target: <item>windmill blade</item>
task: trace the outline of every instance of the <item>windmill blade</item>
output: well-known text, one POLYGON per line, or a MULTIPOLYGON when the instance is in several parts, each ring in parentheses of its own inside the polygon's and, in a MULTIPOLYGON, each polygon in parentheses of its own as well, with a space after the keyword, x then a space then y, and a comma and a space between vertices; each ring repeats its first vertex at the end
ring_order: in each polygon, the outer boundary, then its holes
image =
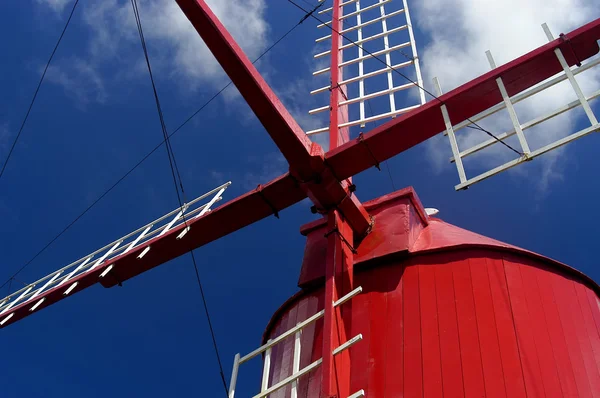
MULTIPOLYGON (((593 68, 600 64, 600 58, 597 57, 589 62, 577 64, 577 69, 572 69, 566 62, 563 52, 558 48, 553 51, 564 72, 538 85, 532 87, 513 96, 508 96, 501 78, 496 80, 503 97, 503 102, 478 114, 471 119, 452 125, 447 110, 443 109, 447 135, 451 144, 453 155, 450 159, 450 163, 455 163, 459 175, 460 183, 454 187, 458 190, 465 189, 474 184, 548 152, 552 151, 566 144, 583 137, 593 132, 600 131, 600 124, 590 105, 591 101, 600 97, 600 88, 587 96, 583 92, 576 75, 593 68), (526 130, 540 125, 545 122, 550 121, 578 107, 582 108, 585 115, 590 125, 547 143, 539 148, 531 148, 525 134, 526 130), (521 122, 514 105, 539 93, 545 92, 563 81, 568 81, 577 99, 527 121, 521 122), (516 135, 522 152, 520 156, 468 179, 462 162, 465 158, 487 148, 499 144, 504 144, 505 140, 516 135), (459 150, 455 133, 474 122, 484 120, 502 110, 507 110, 512 124, 512 129, 464 150, 459 150)), ((553 42, 554 38, 547 25, 543 23, 543 28, 549 41, 553 42)), ((491 51, 486 52, 491 67, 495 69, 495 63, 491 51)), ((438 95, 441 95, 441 88, 438 81, 434 79, 438 95)))
POLYGON ((298 187, 296 180, 286 174, 211 211, 211 206, 221 199, 221 195, 230 183, 220 186, 185 205, 183 214, 179 208, 88 255, 73 263, 54 272, 43 278, 0 300, 0 328, 5 327, 44 308, 98 283, 106 287, 112 287, 205 244, 236 231, 246 226, 271 215, 279 209, 288 207, 307 197, 298 187), (210 199, 207 203, 200 205, 202 199, 210 199))
POLYGON ((425 104, 418 108, 366 133, 362 139, 352 141, 330 151, 326 155, 327 162, 338 177, 342 179, 356 174, 396 155, 446 130, 441 107, 445 106, 453 124, 466 120, 505 101, 497 83, 497 79, 502 79, 507 95, 511 97, 563 71, 562 67, 555 53, 556 48, 561 51, 568 66, 573 66, 590 58, 599 53, 600 25, 600 18, 591 22, 473 80, 425 104))
MULTIPOLYGON (((352 0, 339 3, 338 18, 334 18, 335 7, 318 11, 325 18, 331 13, 331 20, 316 26, 326 33, 315 40, 318 45, 332 41, 332 48, 339 48, 339 55, 335 53, 329 67, 318 66, 312 75, 316 77, 329 77, 328 83, 322 82, 322 86, 310 91, 310 95, 328 94, 337 88, 342 94, 337 103, 322 106, 309 110, 309 114, 314 115, 329 112, 332 120, 337 115, 329 109, 336 105, 345 109, 350 108, 343 117, 336 121, 323 119, 323 126, 306 132, 309 136, 329 132, 332 124, 336 124, 338 129, 346 129, 357 126, 364 127, 382 120, 393 118, 417 108, 426 102, 416 45, 407 0, 352 0), (367 115, 366 104, 372 112, 369 101, 380 101, 380 105, 375 114, 367 115), (398 70, 406 77, 410 76, 412 83, 399 75, 398 70), (412 95, 409 90, 419 90, 418 95, 412 95), (400 55, 401 62, 394 60, 400 55), (400 93, 406 94, 399 98, 400 93)), ((314 56, 320 66, 323 59, 331 56, 331 50, 317 52, 314 56)))

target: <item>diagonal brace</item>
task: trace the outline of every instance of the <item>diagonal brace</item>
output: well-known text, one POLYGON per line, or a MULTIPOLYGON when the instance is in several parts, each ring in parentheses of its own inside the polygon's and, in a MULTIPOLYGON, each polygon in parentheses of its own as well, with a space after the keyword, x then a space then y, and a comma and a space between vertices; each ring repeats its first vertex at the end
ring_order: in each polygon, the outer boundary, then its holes
POLYGON ((272 90, 243 51, 204 0, 176 0, 178 4, 205 43, 241 94, 289 163, 300 169, 308 168, 313 144, 272 90))

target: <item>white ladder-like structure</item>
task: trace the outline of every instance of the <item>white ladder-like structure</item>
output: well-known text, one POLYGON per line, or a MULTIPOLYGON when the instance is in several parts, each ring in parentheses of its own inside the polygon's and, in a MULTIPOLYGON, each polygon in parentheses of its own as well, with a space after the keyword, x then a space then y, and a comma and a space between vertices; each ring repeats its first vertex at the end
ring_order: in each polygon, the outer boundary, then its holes
MULTIPOLYGON (((563 72, 536 86, 509 97, 501 77, 496 80, 503 101, 467 120, 458 122, 452 121, 445 105, 440 105, 446 128, 444 134, 448 136, 453 156, 449 160, 456 165, 460 181, 455 187, 456 190, 466 189, 471 185, 553 150, 593 132, 600 131, 600 125, 589 103, 600 96, 600 90, 595 91, 589 95, 585 96, 575 76, 600 64, 600 58, 591 59, 586 63, 573 69, 569 67, 561 50, 557 48, 554 52, 558 61, 562 67, 563 72), (524 131, 581 106, 590 123, 589 127, 584 128, 535 150, 531 150, 524 131), (578 98, 546 114, 537 117, 524 123, 521 123, 513 105, 566 80, 567 80, 578 98), (518 137, 519 148, 522 155, 501 165, 473 177, 467 178, 463 164, 463 159, 515 135, 518 137), (491 138, 462 151, 459 148, 455 133, 504 109, 507 110, 513 126, 512 130, 495 135, 496 138, 491 138)), ((549 41, 555 40, 547 25, 543 23, 542 27, 549 41)), ((441 96, 442 92, 438 79, 434 77, 433 81, 436 89, 436 95, 441 96)), ((491 68, 495 69, 496 65, 491 53, 487 50, 486 54, 491 68)))
MULTIPOLYGON (((30 284, 0 300, 0 327, 4 326, 14 315, 14 309, 30 302, 29 312, 33 312, 46 302, 46 295, 57 289, 62 289, 62 296, 65 297, 71 294, 78 286, 80 277, 89 274, 102 265, 111 263, 114 259, 127 253, 185 223, 201 217, 211 211, 211 207, 222 199, 222 194, 232 182, 227 182, 159 218, 152 222, 83 257, 76 261, 30 284)), ((100 279, 105 278, 113 268, 114 264, 110 264, 99 276, 100 279)), ((147 246, 136 258, 141 259, 150 251, 152 246, 147 246)), ((191 228, 187 226, 177 236, 178 240, 183 238, 191 228)))
MULTIPOLYGON (((347 0, 340 4, 342 12, 340 19, 346 27, 340 31, 346 42, 340 46, 344 56, 340 66, 343 70, 344 79, 338 83, 342 87, 348 87, 344 100, 339 103, 340 106, 350 106, 351 112, 358 105, 358 112, 351 113, 359 116, 341 122, 337 128, 359 126, 363 127, 369 123, 399 115, 410 111, 425 103, 425 95, 411 20, 406 0, 402 1, 402 9, 396 6, 401 1, 383 0, 347 0), (364 103, 387 95, 388 111, 382 106, 377 106, 374 114, 367 116, 364 103), (398 108, 396 93, 416 87, 419 93, 415 95, 408 94, 402 98, 404 103, 415 104, 398 108), (372 90, 383 82, 376 84, 374 79, 386 75, 387 79, 383 89, 372 90), (398 71, 409 78, 411 82, 401 76, 398 71), (400 61, 394 60, 399 54, 400 61)), ((311 95, 327 93, 332 89, 331 83, 311 91, 311 95)), ((330 110, 329 104, 308 111, 313 116, 330 110)), ((313 76, 326 76, 330 71, 330 66, 313 71, 313 76)), ((330 126, 326 126, 305 132, 310 135, 328 132, 330 126)), ((314 58, 318 60, 331 56, 331 49, 314 54, 314 58)), ((326 42, 332 38, 332 32, 316 39, 316 44, 326 42)), ((331 21, 318 24, 318 28, 329 29, 331 21)), ((332 7, 318 11, 320 15, 331 13, 332 7)))
MULTIPOLYGON (((325 310, 321 310, 305 320, 300 322, 294 327, 284 332, 275 338, 270 340, 265 344, 242 357, 239 353, 235 355, 229 389, 229 398, 235 398, 236 387, 239 369, 240 365, 264 353, 263 369, 260 393, 253 396, 253 398, 264 398, 291 384, 291 390, 290 398, 298 398, 298 380, 302 377, 318 367, 323 363, 321 358, 300 369, 301 347, 301 335, 303 329, 320 319, 325 315, 325 310), (271 363, 271 351, 274 346, 293 336, 294 342, 292 374, 269 386, 271 363)), ((335 349, 331 352, 335 356, 362 340, 362 334, 358 334, 335 349)), ((342 305, 354 297, 362 292, 362 287, 358 287, 332 304, 334 308, 342 305)), ((366 396, 364 390, 358 390, 347 398, 358 398, 366 396)))

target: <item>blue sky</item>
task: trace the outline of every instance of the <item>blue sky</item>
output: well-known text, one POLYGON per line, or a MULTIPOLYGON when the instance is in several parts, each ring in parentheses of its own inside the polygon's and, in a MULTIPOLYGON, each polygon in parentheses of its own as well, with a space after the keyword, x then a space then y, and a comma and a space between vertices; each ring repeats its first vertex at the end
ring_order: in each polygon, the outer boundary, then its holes
MULTIPOLYGON (((40 93, 32 113, 0 185, 1 252, 0 279, 5 280, 162 139, 148 77, 141 64, 143 56, 133 29, 128 2, 113 0, 98 4, 82 0, 40 93)), ((1 331, 3 397, 113 397, 218 396, 223 393, 190 258, 183 256, 111 290, 96 286, 1 331)), ((457 193, 453 188, 458 180, 453 165, 438 161, 451 153, 447 141, 432 140, 388 161, 396 188, 413 185, 425 206, 438 208, 444 221, 561 260, 600 281, 595 252, 600 213, 594 208, 600 197, 597 181, 599 138, 594 134, 556 153, 457 193)), ((261 334, 272 313, 294 292, 305 243, 298 227, 314 218, 305 202, 281 212, 281 219, 269 218, 196 251, 227 380, 235 352, 246 353, 259 345, 261 334)), ((189 199, 228 180, 234 183, 224 194, 227 201, 284 172, 286 167, 272 141, 233 89, 229 89, 171 140, 189 199)), ((165 150, 160 149, 17 277, 24 282, 35 280, 177 207, 165 150)), ((1 4, 0 27, 4 57, 0 65, 0 157, 3 161, 19 126, 46 59, 70 10, 71 1, 41 0, 1 4)), ((139 1, 167 126, 172 131, 227 81, 205 51, 189 44, 189 29, 172 24, 173 8, 162 9, 164 2, 139 1)), ((537 36, 529 41, 510 34, 506 42, 519 44, 509 51, 495 37, 485 40, 478 32, 500 29, 498 17, 477 9, 456 17, 456 38, 441 37, 443 15, 435 8, 437 0, 430 0, 414 8, 413 17, 426 80, 438 74, 446 91, 486 70, 482 48, 492 48, 499 64, 544 42, 537 36)), ((321 34, 309 19, 259 63, 260 70, 307 130, 319 124, 307 118, 305 111, 320 104, 307 96, 318 84, 312 80, 314 40, 321 34)), ((301 13, 287 2, 248 0, 235 5, 225 0, 218 10, 252 58, 302 18, 301 13)), ((356 177, 360 200, 373 199, 392 190, 390 179, 385 171, 370 170, 356 177)), ((242 368, 240 392, 250 394, 259 383, 257 364, 242 368)), ((589 3, 575 0, 566 23, 575 25, 590 21, 584 12, 589 3)), ((533 134, 585 126, 578 114, 533 134)), ((475 172, 489 166, 487 157, 470 166, 475 172)), ((535 103, 522 107, 523 113, 532 113, 541 107, 535 103)), ((548 20, 556 36, 563 28, 558 21, 548 20)), ((468 1, 456 1, 456 9, 470 10, 468 1)), ((539 15, 524 20, 539 29, 539 15)), ((489 157, 495 161, 504 157, 492 151, 489 157)), ((529 6, 523 6, 520 15, 528 15, 529 6)), ((594 74, 585 83, 599 82, 594 74)))

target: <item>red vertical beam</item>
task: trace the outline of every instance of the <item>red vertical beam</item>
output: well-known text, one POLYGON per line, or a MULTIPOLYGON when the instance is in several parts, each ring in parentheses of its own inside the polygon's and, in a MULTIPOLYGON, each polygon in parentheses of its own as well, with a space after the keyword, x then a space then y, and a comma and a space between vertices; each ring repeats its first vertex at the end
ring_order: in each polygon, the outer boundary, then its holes
MULTIPOLYGON (((339 354, 334 358, 332 354, 333 349, 347 341, 350 337, 349 332, 351 328, 350 316, 351 303, 344 304, 345 308, 333 308, 333 302, 353 289, 353 253, 348 245, 354 243, 354 235, 352 229, 338 211, 334 210, 328 214, 328 242, 326 264, 325 308, 323 350, 323 375, 321 397, 325 398, 350 396, 350 355, 348 351, 339 354)), ((331 80, 330 105, 329 149, 333 149, 349 140, 348 128, 338 129, 340 120, 347 120, 347 106, 338 106, 343 97, 342 90, 346 87, 340 87, 339 83, 342 79, 342 71, 339 66, 343 59, 342 50, 340 50, 341 36, 338 32, 342 31, 342 23, 340 19, 342 9, 340 0, 333 0, 331 29, 332 29, 330 75, 331 80)), ((345 190, 346 184, 341 183, 345 190)))
POLYGON ((419 297, 421 312, 422 361, 423 373, 423 397, 443 397, 443 389, 440 345, 439 330, 438 312, 436 296, 435 275, 435 265, 419 265, 419 297))
POLYGON ((332 303, 353 289, 353 255, 348 243, 353 241, 353 233, 348 224, 343 221, 338 211, 332 211, 328 216, 328 230, 327 235, 328 247, 326 263, 325 302, 325 311, 323 333, 323 362, 322 367, 323 375, 321 391, 321 397, 325 398, 350 396, 350 356, 347 350, 333 357, 332 351, 352 337, 349 333, 351 324, 350 316, 352 303, 348 302, 334 309, 332 303))
POLYGON ((462 368, 465 392, 464 398, 486 397, 485 382, 483 369, 480 338, 475 308, 475 301, 473 291, 473 287, 470 264, 468 259, 458 261, 453 270, 453 278, 458 326, 459 341, 462 358, 462 368))
POLYGON ((342 36, 335 32, 340 32, 343 28, 343 24, 340 18, 342 15, 342 7, 340 7, 340 0, 333 0, 332 19, 331 28, 332 32, 331 43, 331 51, 330 76, 331 80, 330 101, 330 116, 329 139, 329 151, 349 141, 349 127, 338 129, 339 122, 348 120, 348 109, 347 105, 341 106, 339 104, 344 98, 346 87, 338 85, 343 79, 343 75, 342 68, 339 66, 343 60, 343 50, 340 50, 342 42, 342 36))
POLYGON ((415 265, 407 264, 402 277, 403 291, 402 289, 403 305, 403 317, 404 333, 403 337, 404 349, 404 366, 402 370, 404 377, 404 397, 423 397, 423 369, 421 319, 420 291, 419 270, 419 266, 415 265))
MULTIPOLYGON (((392 274, 377 274, 380 275, 389 275, 386 288, 387 296, 387 308, 384 320, 386 324, 385 339, 385 362, 383 371, 385 380, 385 387, 384 392, 388 397, 395 393, 401 396, 404 391, 404 330, 403 289, 403 285, 402 276, 404 272, 404 264, 393 268, 392 274)), ((365 385, 357 385, 354 390, 362 389, 365 385)), ((388 268, 382 268, 386 271, 392 269, 388 268)))

